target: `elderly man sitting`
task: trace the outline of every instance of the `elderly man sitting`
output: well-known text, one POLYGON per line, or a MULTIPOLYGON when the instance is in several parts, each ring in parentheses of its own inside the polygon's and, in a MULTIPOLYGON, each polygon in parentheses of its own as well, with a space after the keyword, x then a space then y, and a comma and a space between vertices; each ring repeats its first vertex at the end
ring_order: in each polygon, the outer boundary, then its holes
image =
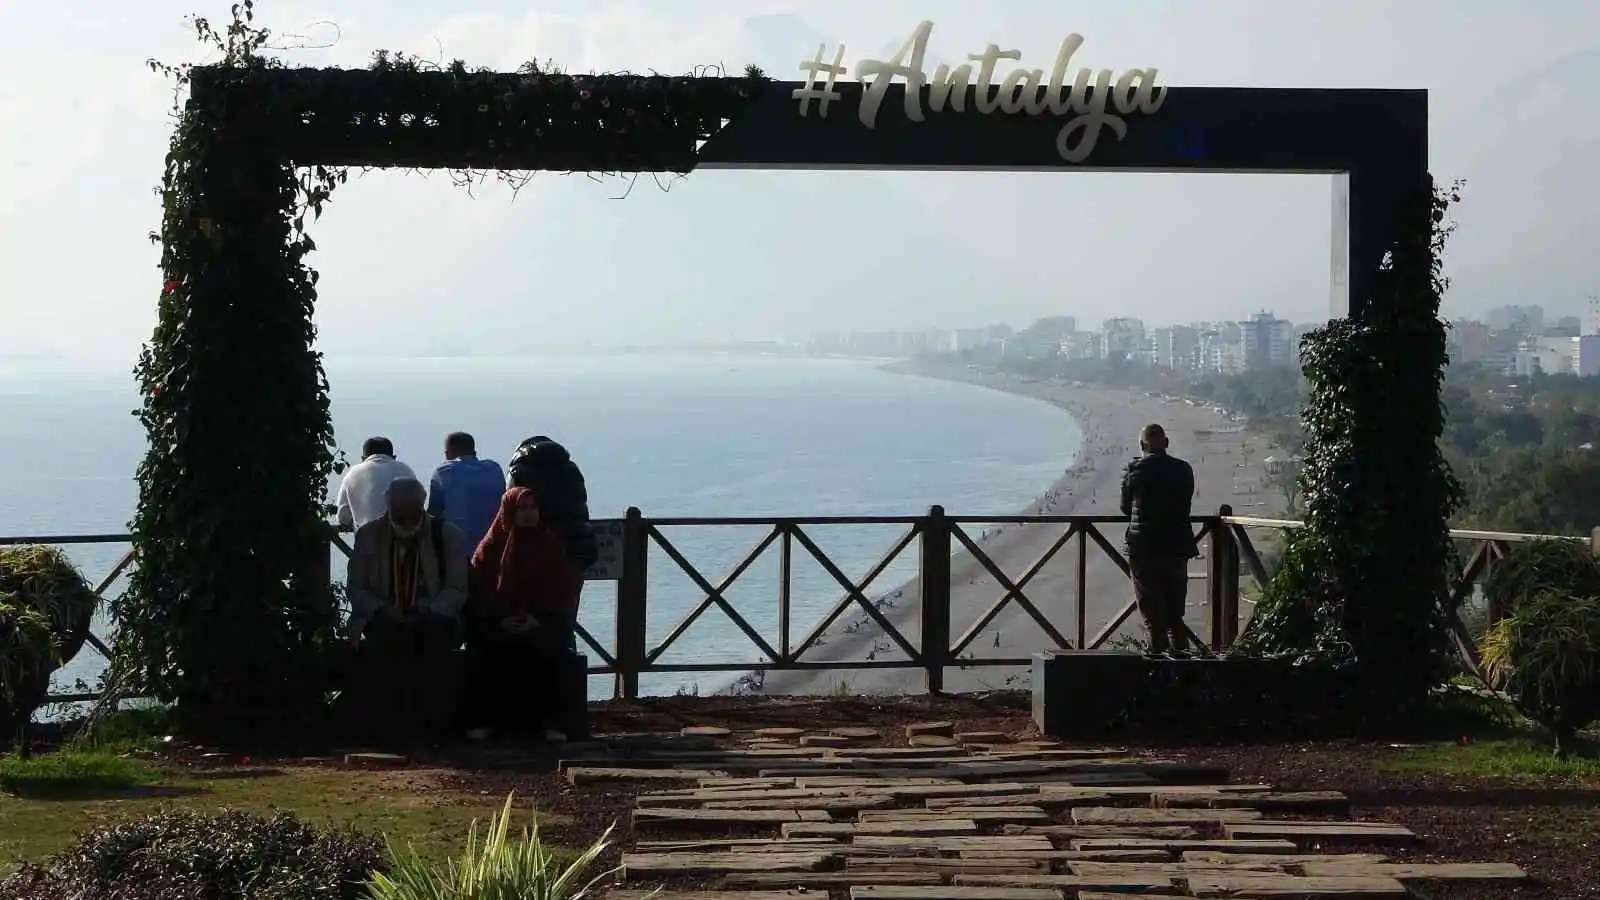
POLYGON ((467 554, 458 528, 425 512, 426 490, 418 479, 401 477, 388 484, 388 515, 361 526, 355 533, 346 581, 351 610, 350 637, 357 648, 355 676, 339 706, 363 719, 378 713, 394 724, 430 731, 445 726, 453 712, 459 678, 450 659, 463 642, 461 616, 467 593, 467 554), (377 709, 402 704, 384 716, 377 709))

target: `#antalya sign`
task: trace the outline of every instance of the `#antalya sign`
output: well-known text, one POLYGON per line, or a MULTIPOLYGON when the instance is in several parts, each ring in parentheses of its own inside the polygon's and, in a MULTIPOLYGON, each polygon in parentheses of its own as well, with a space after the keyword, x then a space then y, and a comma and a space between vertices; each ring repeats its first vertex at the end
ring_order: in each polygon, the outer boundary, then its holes
MULTIPOLYGON (((966 112, 968 88, 972 86, 975 113, 1069 116, 1056 137, 1056 149, 1065 162, 1082 163, 1091 155, 1103 131, 1109 130, 1119 141, 1127 135, 1126 116, 1157 113, 1166 100, 1166 88, 1157 86, 1157 68, 1137 68, 1120 71, 1079 68, 1068 85, 1068 72, 1084 38, 1075 32, 1063 40, 1048 78, 1042 69, 1013 68, 994 86, 995 68, 1000 61, 1020 62, 1021 52, 989 44, 981 54, 968 55, 969 62, 957 66, 939 65, 931 77, 925 72, 925 54, 934 23, 924 20, 894 55, 887 60, 863 59, 856 64, 855 77, 865 85, 859 108, 860 122, 873 129, 889 86, 898 78, 905 84, 905 116, 912 122, 925 122, 922 87, 928 87, 927 104, 933 112, 966 112)), ((815 57, 800 64, 807 80, 791 93, 804 117, 815 101, 819 117, 827 117, 829 105, 840 98, 835 79, 848 73, 842 44, 838 46, 831 64, 825 60, 827 46, 823 44, 815 57)))

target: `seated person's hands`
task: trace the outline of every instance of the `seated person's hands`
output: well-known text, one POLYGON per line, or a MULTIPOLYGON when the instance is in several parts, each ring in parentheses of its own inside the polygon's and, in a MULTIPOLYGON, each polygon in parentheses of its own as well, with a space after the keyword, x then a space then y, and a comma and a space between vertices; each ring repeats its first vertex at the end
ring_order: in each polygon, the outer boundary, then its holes
POLYGON ((510 634, 518 636, 524 635, 536 628, 538 623, 532 616, 525 613, 505 618, 501 623, 502 629, 510 634))

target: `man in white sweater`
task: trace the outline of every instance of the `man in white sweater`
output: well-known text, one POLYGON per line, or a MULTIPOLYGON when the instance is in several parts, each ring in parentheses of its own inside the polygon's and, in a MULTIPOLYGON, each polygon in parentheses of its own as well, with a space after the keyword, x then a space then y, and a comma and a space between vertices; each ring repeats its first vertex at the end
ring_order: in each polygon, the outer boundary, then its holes
POLYGON ((353 531, 368 523, 384 517, 388 514, 388 487, 396 478, 416 478, 410 467, 396 459, 393 444, 387 437, 367 438, 362 447, 362 460, 345 472, 337 496, 337 517, 342 530, 353 531))

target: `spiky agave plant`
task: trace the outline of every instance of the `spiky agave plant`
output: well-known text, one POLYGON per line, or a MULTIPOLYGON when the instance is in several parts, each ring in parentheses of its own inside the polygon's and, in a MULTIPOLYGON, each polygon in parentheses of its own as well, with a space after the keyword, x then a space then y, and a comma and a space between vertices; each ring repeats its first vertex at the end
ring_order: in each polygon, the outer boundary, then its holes
POLYGON ((1600 597, 1575 597, 1562 591, 1545 590, 1522 598, 1514 614, 1491 625, 1479 644, 1485 679, 1495 688, 1506 691, 1523 713, 1547 728, 1554 738, 1557 756, 1565 753, 1575 733, 1600 714, 1600 597))
POLYGON ((614 825, 571 858, 542 841, 537 819, 514 840, 509 832, 515 794, 509 795, 500 814, 492 818, 481 842, 476 821, 472 824, 465 852, 440 866, 425 860, 413 845, 389 845, 389 870, 372 874, 366 885, 371 900, 572 900, 586 895, 594 886, 617 871, 615 867, 590 875, 597 860, 607 850, 614 825))
POLYGON ((0 593, 0 719, 8 719, 13 715, 32 714, 32 708, 24 710, 18 707, 19 700, 26 700, 22 695, 46 681, 58 662, 58 641, 46 616, 10 593, 0 593))
POLYGON ((0 548, 0 594, 13 594, 18 602, 37 611, 45 617, 55 635, 63 661, 69 660, 80 649, 100 599, 94 592, 78 568, 61 548, 47 545, 19 545, 0 548))

